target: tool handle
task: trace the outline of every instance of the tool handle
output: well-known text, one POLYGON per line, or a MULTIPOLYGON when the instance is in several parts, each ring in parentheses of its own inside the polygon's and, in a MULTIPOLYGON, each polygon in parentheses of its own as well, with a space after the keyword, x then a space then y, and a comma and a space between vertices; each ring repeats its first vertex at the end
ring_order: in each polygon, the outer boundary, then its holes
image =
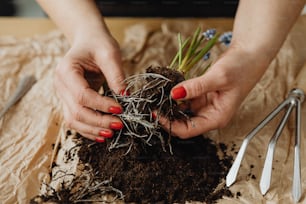
POLYGON ((302 68, 298 74, 296 79, 293 85, 295 86, 292 88, 299 88, 303 90, 305 94, 306 92, 306 62, 305 64, 302 68))
POLYGON ((35 77, 33 76, 27 76, 23 78, 22 78, 17 87, 15 91, 11 97, 10 97, 8 101, 0 112, 0 120, 2 117, 10 108, 12 106, 21 98, 25 95, 28 90, 29 90, 36 81, 35 77))

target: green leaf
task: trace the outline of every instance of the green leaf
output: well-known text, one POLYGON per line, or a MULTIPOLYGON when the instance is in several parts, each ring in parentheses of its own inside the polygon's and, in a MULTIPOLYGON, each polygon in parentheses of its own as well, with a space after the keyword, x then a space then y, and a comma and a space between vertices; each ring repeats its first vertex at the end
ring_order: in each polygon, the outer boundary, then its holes
POLYGON ((178 65, 181 63, 176 61, 178 61, 180 57, 181 60, 183 51, 184 50, 190 39, 191 38, 187 38, 183 43, 181 43, 181 39, 180 34, 178 34, 179 50, 176 54, 171 63, 170 64, 170 68, 174 68, 175 63, 178 63, 178 65))
POLYGON ((219 37, 219 34, 217 34, 211 39, 207 41, 203 35, 200 27, 199 26, 193 34, 190 41, 190 37, 189 37, 184 41, 182 41, 182 37, 180 33, 178 35, 178 39, 179 49, 172 61, 170 65, 170 67, 175 69, 181 72, 186 76, 188 76, 188 72, 196 66, 195 66, 199 61, 203 59, 204 55, 208 53, 210 50, 216 43, 219 37))
POLYGON ((213 38, 209 40, 203 49, 201 49, 199 53, 193 57, 191 62, 184 68, 184 71, 187 72, 198 62, 202 59, 207 52, 214 46, 218 39, 219 35, 217 33, 213 38))

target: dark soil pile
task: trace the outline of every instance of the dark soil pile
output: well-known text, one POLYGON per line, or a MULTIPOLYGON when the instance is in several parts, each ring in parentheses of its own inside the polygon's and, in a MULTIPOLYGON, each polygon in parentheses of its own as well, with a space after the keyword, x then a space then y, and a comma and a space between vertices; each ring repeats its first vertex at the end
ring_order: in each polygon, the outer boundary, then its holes
MULTIPOLYGON (((126 149, 119 149, 109 152, 106 144, 98 144, 90 145, 92 142, 85 139, 79 154, 82 161, 90 163, 97 174, 103 180, 111 180, 111 185, 115 188, 120 189, 124 195, 124 202, 149 203, 183 203, 186 201, 204 201, 208 203, 213 203, 224 195, 231 196, 231 192, 222 185, 221 189, 215 190, 225 176, 233 158, 226 156, 221 160, 217 155, 217 151, 218 145, 214 144, 210 139, 199 136, 194 138, 186 140, 181 140, 177 138, 172 138, 171 141, 173 151, 173 155, 162 150, 158 140, 151 146, 147 146, 140 142, 135 144, 129 154, 125 155, 126 149)), ((224 144, 221 145, 224 150, 224 144)))

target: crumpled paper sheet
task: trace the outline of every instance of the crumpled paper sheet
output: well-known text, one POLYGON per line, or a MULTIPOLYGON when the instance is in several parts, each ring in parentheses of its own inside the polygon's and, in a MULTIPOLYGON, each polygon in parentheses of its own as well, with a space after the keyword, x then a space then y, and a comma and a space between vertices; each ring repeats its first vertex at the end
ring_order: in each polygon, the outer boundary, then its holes
MULTIPOLYGON (((10 110, 0 122, 0 203, 28 203, 33 196, 38 195, 42 182, 48 180, 54 145, 64 129, 62 119, 61 107, 52 85, 53 69, 69 47, 61 32, 54 32, 47 35, 18 40, 13 37, 0 37, 0 100, 0 108, 2 107, 17 86, 17 82, 23 75, 32 74, 37 78, 37 82, 21 101, 10 109, 10 110)), ((272 63, 262 79, 251 92, 229 125, 225 128, 208 133, 207 136, 218 142, 223 142, 229 146, 229 153, 235 157, 245 135, 250 131, 287 96, 296 77, 306 62, 306 16, 302 16, 292 30, 278 55, 272 63)), ((265 197, 261 195, 259 189, 259 181, 268 143, 276 128, 279 118, 277 118, 268 124, 252 141, 249 146, 238 175, 237 182, 230 188, 233 193, 241 192, 241 196, 230 198, 226 197, 218 201, 218 203, 294 203, 291 197, 294 133, 294 120, 290 120, 278 142, 274 161, 271 188, 265 197), (256 179, 251 179, 249 174, 255 175, 256 179)), ((177 48, 176 34, 181 31, 183 35, 192 33, 197 26, 188 22, 181 21, 176 23, 164 23, 159 30, 153 30, 141 24, 130 27, 126 31, 126 38, 122 45, 122 52, 127 75, 140 72, 145 68, 151 65, 167 65, 177 48)), ((306 202, 305 197, 306 190, 305 139, 306 126, 302 125, 302 144, 301 151, 302 165, 302 196, 301 203, 306 202)), ((216 60, 217 56, 227 48, 219 46, 213 50, 212 59, 216 60)), ((302 110, 303 125, 306 118, 304 105, 302 110)), ((202 26, 206 28, 205 21, 202 26)))
POLYGON ((52 77, 54 68, 59 60, 68 48, 68 44, 60 32, 55 32, 45 36, 41 36, 33 38, 18 40, 13 37, 0 37, 0 85, 1 89, 0 98, 0 107, 2 108, 10 96, 15 90, 19 80, 26 75, 32 75, 36 77, 37 81, 26 95, 14 106, 9 111, 0 122, 0 203, 28 203, 30 198, 36 195, 39 191, 42 179, 49 173, 51 161, 52 147, 56 140, 62 123, 62 119, 59 102, 53 90, 52 77))

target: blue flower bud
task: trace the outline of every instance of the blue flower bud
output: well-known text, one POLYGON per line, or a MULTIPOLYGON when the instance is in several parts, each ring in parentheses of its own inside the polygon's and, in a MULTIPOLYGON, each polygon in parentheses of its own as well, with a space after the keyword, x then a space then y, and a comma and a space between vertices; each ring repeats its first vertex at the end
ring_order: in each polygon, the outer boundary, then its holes
POLYGON ((229 46, 231 42, 232 38, 232 32, 226 32, 224 33, 220 36, 218 40, 219 40, 219 42, 223 43, 225 46, 229 46))
POLYGON ((208 52, 204 55, 203 60, 205 61, 209 59, 210 58, 210 54, 212 53, 208 52))
POLYGON ((208 40, 212 39, 216 34, 216 29, 209 29, 202 33, 203 36, 208 40))

